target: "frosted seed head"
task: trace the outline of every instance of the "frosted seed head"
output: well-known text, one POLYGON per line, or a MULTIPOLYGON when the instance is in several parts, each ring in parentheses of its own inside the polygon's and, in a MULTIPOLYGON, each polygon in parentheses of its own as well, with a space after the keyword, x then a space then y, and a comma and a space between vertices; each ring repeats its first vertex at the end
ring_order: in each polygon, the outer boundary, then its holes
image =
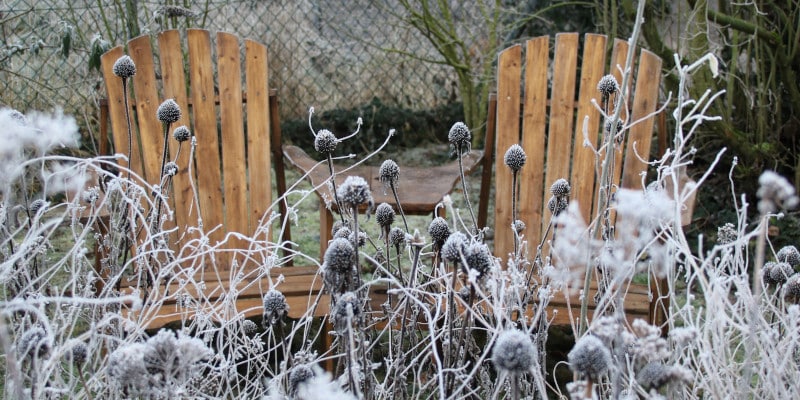
POLYGON ((733 242, 737 240, 738 234, 736 228, 732 223, 726 223, 717 229, 717 243, 721 245, 728 244, 733 242))
POLYGON ((560 178, 554 182, 551 186, 551 195, 558 197, 562 197, 569 196, 571 192, 571 187, 568 181, 564 178, 560 178))
POLYGON ((444 259, 449 262, 457 263, 461 262, 461 255, 466 253, 466 247, 469 241, 465 234, 457 231, 451 234, 444 243, 441 250, 441 254, 444 259))
POLYGON ((770 270, 770 279, 774 284, 779 285, 786 283, 790 276, 792 276, 795 272, 791 265, 785 262, 776 262, 770 270))
POLYGON ((461 122, 456 122, 450 129, 448 136, 449 142, 457 149, 465 150, 469 150, 471 143, 471 133, 469 129, 465 123, 461 122))
POLYGON ((179 106, 174 99, 167 99, 158 107, 157 112, 157 117, 162 123, 169 124, 177 122, 181 117, 181 110, 179 106))
POLYGON ((762 275, 762 280, 765 286, 770 286, 775 285, 778 283, 772 279, 772 272, 777 264, 778 263, 770 261, 765 263, 762 267, 761 271, 762 275))
POLYGON ((316 375, 313 369, 305 364, 294 365, 289 374, 289 393, 292 398, 296 397, 298 391, 299 385, 307 383, 316 375))
POLYGON ((242 322, 242 329, 244 334, 247 335, 252 335, 256 333, 258 329, 256 323, 251 320, 245 318, 242 322))
POLYGON ((136 67, 134 62, 131 57, 127 55, 123 55, 115 61, 112 69, 114 74, 119 77, 124 79, 132 77, 136 74, 136 67))
POLYGON ((555 196, 551 196, 548 202, 548 210, 553 214, 551 215, 556 216, 560 214, 568 208, 568 200, 565 198, 555 196))
POLYGON ((518 235, 522 234, 526 228, 526 224, 521 220, 515 220, 512 226, 515 233, 518 235))
POLYGON ((180 143, 183 142, 187 141, 191 137, 191 133, 188 127, 184 125, 177 127, 173 132, 173 136, 176 141, 180 143))
POLYGON ((82 342, 78 342, 71 346, 71 347, 66 354, 67 359, 75 365, 79 366, 83 365, 86 361, 88 357, 88 350, 86 345, 82 342))
POLYGON ((515 374, 521 374, 526 372, 535 366, 536 349, 528 333, 514 329, 501 332, 492 350, 491 360, 497 370, 515 374))
POLYGON ((285 297, 281 292, 275 289, 270 289, 263 297, 263 316, 264 324, 275 325, 287 315, 289 310, 289 306, 285 297))
POLYGON ((343 204, 350 207, 357 207, 366 204, 374 204, 369 185, 365 179, 359 176, 348 176, 338 189, 337 192, 338 197, 343 204))
POLYGON ((395 219, 395 212, 391 205, 387 203, 382 203, 377 206, 375 213, 375 218, 378 225, 385 229, 389 228, 395 219))
POLYGON ((355 255, 355 251, 350 241, 344 238, 337 238, 331 241, 325 253, 323 267, 324 270, 338 273, 345 273, 350 272, 355 255))
POLYGON ((614 76, 609 74, 602 77, 598 83, 597 88, 602 94, 603 98, 607 98, 611 95, 619 92, 620 88, 619 84, 614 76))
POLYGON ((330 131, 326 129, 322 129, 315 134, 314 147, 318 152, 326 155, 332 153, 335 149, 338 143, 338 141, 334 134, 330 131))
POLYGON ((28 209, 31 216, 35 216, 37 214, 41 211, 43 212, 46 211, 49 204, 48 202, 42 199, 37 199, 32 201, 29 205, 28 209))
POLYGON ((490 272, 493 264, 493 260, 488 248, 485 244, 477 242, 472 242, 467 247, 465 254, 467 264, 467 268, 477 271, 479 277, 483 277, 490 272))
POLYGON ((389 159, 384 161, 381 165, 379 169, 379 177, 381 182, 388 186, 392 185, 396 185, 399 179, 399 167, 395 161, 389 159))
POLYGON ((611 363, 611 355, 609 350, 600 339, 593 335, 586 335, 579 339, 573 348, 568 354, 568 360, 572 371, 596 381, 596 379, 606 373, 611 363))
POLYGON ((428 228, 428 232, 432 240, 437 246, 441 247, 450 235, 450 230, 448 225, 445 219, 441 217, 435 217, 431 222, 428 228))
POLYGON ((174 176, 178 173, 179 169, 176 163, 171 161, 165 164, 164 169, 164 175, 167 176, 174 176))
POLYGON ((396 246, 400 245, 406 241, 406 233, 401 229, 397 227, 393 227, 389 233, 389 241, 391 245, 396 246))
POLYGON ((21 358, 39 358, 43 357, 49 353, 51 346, 51 340, 48 336, 46 331, 41 326, 32 326, 22 333, 16 344, 17 355, 21 358))
POLYGON ((800 301, 800 273, 790 276, 783 286, 782 292, 784 297, 791 301, 796 302, 800 301))
POLYGON ((793 267, 797 267, 800 263, 800 253, 795 246, 791 245, 782 247, 777 253, 776 256, 776 261, 787 263, 793 267))
POLYGON ((527 157, 522 147, 518 144, 514 144, 509 147, 504 156, 504 161, 505 165, 509 167, 513 172, 519 171, 525 164, 527 157))
POLYGON ((772 171, 766 171, 759 176, 759 188, 756 194, 759 199, 758 206, 759 212, 763 214, 773 213, 779 210, 787 210, 795 208, 800 200, 796 195, 795 189, 789 181, 785 178, 772 171))
POLYGON ((356 295, 352 292, 345 292, 338 298, 332 312, 332 317, 334 321, 334 326, 337 331, 341 331, 348 326, 348 321, 355 322, 357 317, 359 317, 361 313, 361 303, 356 295))

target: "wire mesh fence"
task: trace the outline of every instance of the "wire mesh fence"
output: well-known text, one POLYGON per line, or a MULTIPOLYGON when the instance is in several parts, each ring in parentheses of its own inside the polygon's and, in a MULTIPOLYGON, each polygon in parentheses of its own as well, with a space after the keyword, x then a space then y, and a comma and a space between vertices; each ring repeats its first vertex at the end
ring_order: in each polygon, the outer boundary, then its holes
POLYGON ((270 51, 271 85, 279 90, 282 102, 282 118, 297 118, 306 115, 310 105, 320 109, 349 108, 368 103, 377 97, 382 103, 413 109, 427 109, 457 100, 456 80, 448 67, 418 60, 437 58, 435 50, 426 39, 389 15, 396 10, 389 2, 381 0, 357 0, 342 2, 311 0, 212 0, 182 1, 178 6, 169 1, 106 0, 90 1, 47 0, 6 0, 0 8, 0 103, 22 110, 60 107, 83 118, 90 128, 95 117, 97 100, 103 96, 98 56, 114 45, 123 43, 129 38, 169 28, 198 28, 230 32, 266 43, 270 51))

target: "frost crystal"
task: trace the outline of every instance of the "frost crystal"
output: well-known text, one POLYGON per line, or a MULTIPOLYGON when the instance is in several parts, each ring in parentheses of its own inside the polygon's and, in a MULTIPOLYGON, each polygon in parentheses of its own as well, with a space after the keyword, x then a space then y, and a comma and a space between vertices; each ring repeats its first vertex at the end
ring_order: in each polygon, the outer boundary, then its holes
POLYGON ((536 349, 529 335, 522 331, 518 330, 509 330, 501 332, 492 351, 491 359, 494 365, 498 370, 507 372, 520 374, 528 371, 535 366, 536 349))

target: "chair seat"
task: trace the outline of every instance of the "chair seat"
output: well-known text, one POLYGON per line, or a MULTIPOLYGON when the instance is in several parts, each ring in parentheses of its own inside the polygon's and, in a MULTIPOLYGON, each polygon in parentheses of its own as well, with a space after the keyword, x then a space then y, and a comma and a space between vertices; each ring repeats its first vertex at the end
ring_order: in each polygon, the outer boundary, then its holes
MULTIPOLYGON (((400 166, 400 175, 397 189, 399 198, 405 213, 410 214, 422 215, 432 213, 437 205, 455 186, 460 178, 459 167, 457 160, 442 165, 427 167, 412 167, 400 166)), ((284 155, 289 163, 303 172, 320 195, 328 195, 328 190, 324 183, 330 176, 327 164, 315 160, 299 147, 291 145, 283 145, 284 155)), ((380 181, 379 166, 359 165, 346 171, 347 166, 334 164, 337 174, 335 179, 337 185, 342 184, 347 176, 360 176, 369 182, 373 197, 376 205, 385 202, 391 204, 395 204, 395 198, 389 189, 380 181)), ((462 163, 466 174, 471 174, 480 163, 483 157, 483 152, 479 150, 474 150, 462 156, 462 163)), ((332 204, 334 211, 336 206, 332 204)))

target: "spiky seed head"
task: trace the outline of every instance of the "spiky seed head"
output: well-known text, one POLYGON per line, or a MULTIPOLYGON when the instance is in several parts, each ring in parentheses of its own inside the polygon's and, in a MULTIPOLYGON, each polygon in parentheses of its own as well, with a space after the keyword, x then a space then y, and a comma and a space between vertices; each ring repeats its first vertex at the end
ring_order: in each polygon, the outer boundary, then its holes
POLYGON ((88 357, 88 349, 86 345, 82 342, 78 342, 71 346, 71 347, 66 354, 67 359, 74 365, 79 366, 83 365, 86 361, 88 357))
POLYGON ((325 253, 323 267, 327 271, 333 271, 339 273, 343 273, 350 272, 352 264, 355 259, 355 250, 350 241, 344 238, 337 238, 331 241, 325 253))
POLYGON ((346 205, 353 207, 357 207, 366 204, 372 204, 373 201, 369 185, 365 179, 359 176, 348 176, 337 191, 338 198, 346 205))
POLYGON ((285 297, 281 292, 275 289, 270 289, 263 297, 263 318, 265 324, 274 325, 287 315, 289 310, 289 306, 285 297))
POLYGON ((550 190, 552 195, 558 197, 568 197, 571 192, 571 187, 568 181, 564 178, 560 178, 553 183, 550 190))
POLYGON ((777 252, 776 256, 776 260, 780 262, 784 262, 789 264, 793 267, 797 267, 800 263, 800 253, 794 245, 788 245, 783 247, 777 252))
POLYGON ((352 229, 350 229, 350 227, 342 225, 333 233, 333 239, 341 238, 349 240, 350 237, 352 233, 352 229))
POLYGON ((521 220, 515 220, 512 226, 514 231, 517 235, 521 234, 526 228, 526 224, 521 220))
POLYGON ((295 398, 297 394, 300 385, 310 382, 311 379, 315 377, 316 374, 312 368, 305 364, 294 365, 289 374, 289 393, 292 398, 295 398))
POLYGON ((395 220, 395 212, 391 205, 387 203, 382 203, 377 206, 375 213, 375 219, 379 226, 387 230, 395 220))
POLYGON ((469 240, 464 233, 457 231, 449 236, 442 247, 441 254, 444 259, 449 262, 456 263, 461 262, 461 255, 466 253, 466 248, 469 240))
POLYGON ((559 215, 562 212, 568 208, 568 202, 566 198, 559 197, 555 196, 551 196, 548 202, 548 210, 555 216, 559 215))
POLYGON ((38 199, 34 200, 30 203, 28 208, 31 215, 32 216, 36 215, 37 214, 41 211, 45 211, 46 210, 48 206, 48 202, 42 199, 38 199))
POLYGON ((402 244, 402 243, 406 241, 406 233, 401 229, 397 227, 393 227, 389 233, 389 243, 394 246, 398 246, 402 244))
POLYGON ((495 367, 499 371, 515 374, 521 374, 526 372, 535 366, 536 349, 530 336, 525 332, 515 329, 511 329, 500 333, 492 351, 491 359, 495 367))
POLYGON ((191 133, 188 127, 184 125, 182 125, 178 127, 173 131, 173 136, 176 141, 180 143, 187 141, 191 137, 191 133))
POLYGON ((448 225, 445 219, 441 217, 435 217, 431 222, 428 228, 428 232, 432 240, 437 246, 441 247, 450 235, 451 233, 448 225))
POLYGON ((315 149, 320 153, 324 154, 328 154, 333 153, 338 143, 338 140, 332 132, 326 129, 320 129, 315 136, 314 145, 315 149))
POLYGON ((361 315, 361 303, 356 295, 352 292, 345 292, 339 296, 332 311, 332 317, 334 322, 334 326, 337 331, 341 331, 348 326, 348 321, 356 321, 357 317, 361 315))
POLYGON ((456 149, 467 150, 470 148, 471 142, 471 133, 469 129, 465 123, 461 122, 457 122, 453 124, 449 131, 448 138, 449 141, 456 149))
POLYGON ((504 163, 510 168, 512 172, 518 172, 524 165, 526 161, 527 157, 522 147, 518 144, 514 144, 509 147, 504 156, 504 163))
POLYGON ((467 247, 465 254, 467 265, 468 268, 477 271, 480 277, 483 277, 490 272, 493 262, 491 254, 487 245, 477 242, 472 242, 467 247))
POLYGON ((763 283, 767 286, 771 286, 779 283, 772 279, 772 272, 777 264, 778 263, 770 261, 763 264, 761 271, 763 283))
MULTIPOLYGON (((616 128, 615 132, 618 133, 622 131, 624 127, 624 123, 622 120, 618 119, 616 124, 616 128)), ((605 132, 610 133, 612 129, 613 125, 610 120, 606 120, 604 124, 604 126, 605 132)))
POLYGON ((789 263, 783 262, 776 262, 770 271, 770 276, 771 280, 774 284, 779 285, 786 283, 790 276, 792 276, 795 272, 793 268, 789 263))
POLYGON ((728 244, 733 242, 737 240, 738 234, 736 228, 732 223, 725 223, 724 225, 719 227, 717 233, 717 243, 721 245, 728 244))
POLYGON ((119 77, 125 79, 132 77, 136 74, 136 67, 134 62, 131 57, 127 55, 123 55, 115 61, 112 69, 114 74, 119 77))
POLYGON ((41 326, 32 326, 21 335, 16 344, 17 355, 21 358, 37 358, 44 357, 50 350, 51 344, 46 331, 41 326))
POLYGON ((399 167, 397 163, 390 159, 386 159, 381 165, 379 169, 379 177, 381 182, 388 186, 392 185, 396 185, 399 179, 399 167))
POLYGON ((598 83, 597 88, 601 93, 604 99, 613 94, 619 92, 620 88, 619 84, 614 76, 609 74, 602 77, 598 83))
POLYGON ((162 123, 169 124, 177 122, 181 117, 181 110, 179 106, 174 99, 168 99, 163 102, 159 106, 157 110, 157 117, 162 123))
POLYGON ((179 169, 176 163, 171 161, 165 164, 164 169, 164 175, 167 176, 174 176, 178 173, 179 169))
POLYGON ((782 290, 783 296, 792 301, 796 302, 800 301, 800 273, 790 276, 789 278, 785 283, 782 290))
POLYGON ((357 247, 362 247, 366 245, 367 236, 366 232, 362 231, 359 231, 357 239, 355 236, 355 232, 351 232, 347 239, 352 243, 357 243, 357 247))
POLYGON ((609 350, 600 339, 593 335, 586 335, 579 339, 573 348, 568 354, 568 361, 572 371, 596 381, 598 377, 606 373, 611 363, 611 355, 609 350))
POLYGON ((251 320, 245 318, 242 322, 242 329, 245 335, 252 335, 256 333, 258 329, 257 324, 251 320))
POLYGON ((653 390, 653 389, 657 390, 674 380, 675 378, 672 368, 660 362, 651 362, 646 365, 636 374, 638 384, 647 391, 653 390))

